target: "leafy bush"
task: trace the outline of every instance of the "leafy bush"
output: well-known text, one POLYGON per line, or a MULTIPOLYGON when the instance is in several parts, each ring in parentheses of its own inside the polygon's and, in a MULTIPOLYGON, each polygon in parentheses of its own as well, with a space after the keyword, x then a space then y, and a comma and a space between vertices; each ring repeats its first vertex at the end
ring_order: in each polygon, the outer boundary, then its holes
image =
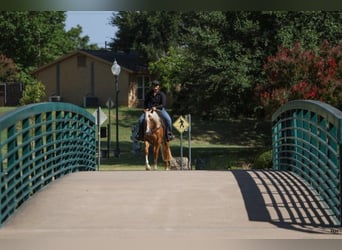
POLYGON ((273 165, 272 160, 272 150, 271 150, 264 152, 259 155, 255 160, 253 165, 253 169, 271 169, 273 165))
POLYGON ((40 102, 41 100, 45 95, 45 88, 44 84, 38 81, 27 74, 23 73, 22 73, 20 78, 22 83, 24 83, 24 89, 22 98, 20 100, 20 104, 23 105, 40 102))

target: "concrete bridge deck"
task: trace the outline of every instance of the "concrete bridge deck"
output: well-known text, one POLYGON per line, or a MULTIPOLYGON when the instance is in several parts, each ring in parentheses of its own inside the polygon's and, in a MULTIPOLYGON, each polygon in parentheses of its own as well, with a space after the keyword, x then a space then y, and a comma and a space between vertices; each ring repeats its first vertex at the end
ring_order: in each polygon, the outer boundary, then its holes
MULTIPOLYGON (((341 228, 336 227, 335 222, 329 211, 314 193, 295 176, 287 172, 235 170, 237 171, 153 171, 81 172, 72 174, 57 180, 35 195, 16 212, 0 230, 0 244, 2 250, 13 249, 55 249, 93 249, 100 245, 100 249, 146 249, 176 249, 180 249, 164 242, 192 242, 198 243, 197 249, 216 249, 212 243, 217 243, 217 249, 227 249, 226 240, 236 240, 249 239, 342 239, 341 228), (163 248, 154 247, 159 242, 163 248), (205 243, 212 244, 207 248, 205 243)), ((265 249, 264 242, 261 249, 265 249)), ((254 244, 252 249, 257 249, 254 244)))

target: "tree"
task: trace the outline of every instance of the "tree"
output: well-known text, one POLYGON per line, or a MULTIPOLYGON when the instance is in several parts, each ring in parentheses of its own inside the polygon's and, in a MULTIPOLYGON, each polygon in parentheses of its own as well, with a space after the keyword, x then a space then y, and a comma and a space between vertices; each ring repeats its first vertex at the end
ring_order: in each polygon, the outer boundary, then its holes
POLYGON ((170 47, 168 53, 155 62, 151 62, 148 67, 151 73, 155 75, 163 84, 163 88, 167 90, 168 93, 172 92, 173 88, 176 84, 181 82, 181 77, 180 76, 184 68, 188 66, 185 65, 185 58, 182 53, 182 49, 170 47))
POLYGON ((255 87, 267 81, 268 74, 263 67, 269 56, 275 54, 279 46, 288 49, 298 41, 303 49, 317 51, 325 38, 332 45, 341 44, 342 12, 308 11, 297 12, 279 11, 205 11, 203 12, 120 12, 114 16, 112 23, 118 26, 119 30, 116 37, 113 41, 113 48, 123 50, 136 49, 142 53, 150 64, 150 70, 166 82, 168 91, 174 90, 175 103, 173 108, 180 113, 190 113, 212 118, 228 118, 232 116, 251 115, 255 112, 258 101, 254 96, 255 87), (164 20, 161 14, 167 15, 164 20))
POLYGON ((70 48, 68 50, 70 51, 78 49, 89 49, 94 50, 98 49, 98 46, 95 44, 89 44, 90 39, 87 35, 82 37, 81 35, 83 31, 82 32, 82 27, 79 25, 75 26, 77 27, 72 27, 68 32, 67 30, 66 35, 68 39, 65 40, 66 42, 65 46, 70 48))
POLYGON ((8 58, 4 55, 0 55, 0 82, 6 82, 17 81, 18 77, 18 71, 17 67, 13 61, 12 59, 8 58))
POLYGON ((289 12, 276 12, 276 18, 279 28, 277 36, 279 41, 278 45, 281 45, 288 48, 292 46, 294 42, 299 42, 304 49, 316 49, 324 40, 328 40, 330 43, 335 45, 341 43, 341 33, 342 11, 291 11, 289 12))
POLYGON ((0 52, 13 60, 18 65, 19 69, 24 69, 29 70, 40 66, 50 62, 58 57, 78 48, 82 48, 86 47, 90 37, 81 37, 82 27, 73 28, 67 32, 65 30, 66 13, 62 11, 0 11, 0 31, 1 35, 0 52))
POLYGON ((114 50, 121 50, 125 51, 134 50, 138 50, 148 62, 158 60, 161 56, 166 55, 169 48, 178 44, 178 40, 180 16, 180 12, 170 11, 121 11, 117 13, 114 13, 111 21, 112 25, 117 26, 118 30, 115 38, 113 38, 111 45, 114 50))
POLYGON ((57 45, 59 41, 66 36, 60 37, 63 33, 64 27, 65 16, 64 12, 54 12, 48 11, 44 12, 28 11, 2 11, 0 14, 0 31, 2 35, 0 47, 0 51, 8 57, 13 59, 20 68, 32 67, 36 67, 45 63, 51 60, 51 57, 59 56, 64 52, 62 48, 57 45))
POLYGON ((183 72, 178 75, 181 81, 182 85, 181 91, 178 95, 174 107, 179 112, 183 113, 187 112, 211 119, 218 117, 225 118, 238 115, 242 113, 246 113, 250 106, 251 100, 247 102, 250 88, 253 83, 251 76, 255 61, 249 48, 243 46, 241 41, 246 38, 244 34, 255 30, 255 23, 246 21, 242 22, 242 15, 246 15, 249 13, 239 12, 217 12, 198 12, 190 13, 191 21, 187 27, 184 37, 186 44, 183 48, 183 72))

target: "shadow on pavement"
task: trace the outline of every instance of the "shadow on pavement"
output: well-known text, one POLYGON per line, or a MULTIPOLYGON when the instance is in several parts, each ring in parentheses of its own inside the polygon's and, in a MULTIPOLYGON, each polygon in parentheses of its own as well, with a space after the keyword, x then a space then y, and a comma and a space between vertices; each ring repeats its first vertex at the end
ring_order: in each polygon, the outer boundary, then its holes
POLYGON ((269 222, 281 228, 296 230, 309 233, 331 233, 332 228, 339 226, 337 221, 324 204, 318 194, 309 187, 296 175, 292 173, 283 171, 271 171, 233 170, 232 172, 237 182, 241 192, 250 221, 269 222))

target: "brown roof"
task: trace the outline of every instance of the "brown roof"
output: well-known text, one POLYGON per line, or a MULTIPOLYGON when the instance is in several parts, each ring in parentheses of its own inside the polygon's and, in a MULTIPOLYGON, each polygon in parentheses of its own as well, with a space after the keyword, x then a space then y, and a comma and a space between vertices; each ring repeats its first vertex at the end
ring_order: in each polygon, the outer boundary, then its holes
POLYGON ((148 70, 147 65, 143 63, 141 59, 138 54, 139 53, 133 52, 126 53, 124 52, 116 52, 105 50, 78 50, 68 54, 67 54, 50 63, 38 68, 31 73, 34 74, 50 66, 66 59, 72 56, 79 54, 84 54, 89 56, 104 61, 109 63, 107 64, 112 64, 116 60, 119 65, 129 71, 136 72, 147 72, 148 70))
POLYGON ((136 72, 147 71, 147 67, 142 61, 138 53, 133 51, 128 53, 122 52, 116 52, 105 50, 81 50, 83 51, 94 56, 110 62, 111 62, 112 64, 115 59, 119 65, 126 68, 136 72))

